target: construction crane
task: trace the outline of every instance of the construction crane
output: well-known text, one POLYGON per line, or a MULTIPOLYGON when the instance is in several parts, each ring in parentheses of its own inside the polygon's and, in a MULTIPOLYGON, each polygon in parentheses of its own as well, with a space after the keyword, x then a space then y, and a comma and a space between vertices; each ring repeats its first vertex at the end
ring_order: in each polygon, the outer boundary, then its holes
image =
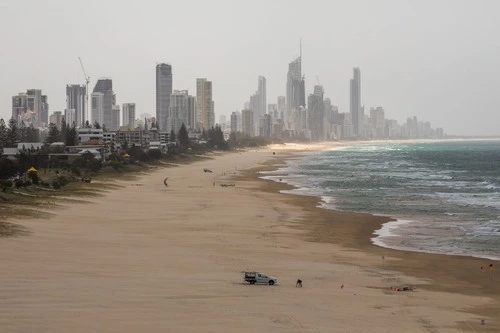
POLYGON ((89 119, 88 108, 88 87, 90 80, 90 76, 87 76, 83 63, 80 57, 78 57, 86 82, 86 97, 85 95, 86 101, 86 108, 85 113, 86 111, 85 118, 87 120, 89 119))

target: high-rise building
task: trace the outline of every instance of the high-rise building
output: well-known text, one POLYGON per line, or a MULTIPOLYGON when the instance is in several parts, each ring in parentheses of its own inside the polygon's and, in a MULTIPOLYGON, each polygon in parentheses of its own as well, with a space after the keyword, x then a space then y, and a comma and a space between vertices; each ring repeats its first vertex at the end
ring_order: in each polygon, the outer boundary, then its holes
POLYGON ((286 128, 290 130, 297 130, 299 126, 297 126, 299 114, 299 107, 305 107, 306 102, 305 99, 305 80, 302 74, 301 56, 290 63, 287 76, 286 95, 286 107, 285 120, 286 128))
POLYGON ((197 84, 196 107, 196 125, 197 129, 208 129, 212 128, 215 124, 215 120, 214 103, 212 99, 212 82, 207 80, 206 78, 197 78, 197 84))
POLYGON ((249 109, 246 109, 242 110, 242 133, 247 136, 251 136, 250 137, 254 136, 253 114, 253 111, 249 109))
POLYGON ((111 121, 111 125, 108 127, 106 128, 109 129, 111 131, 116 131, 119 129, 120 125, 120 111, 121 113, 120 106, 118 105, 114 105, 112 106, 111 121))
POLYGON ((317 141, 322 141, 325 139, 324 134, 324 129, 325 125, 324 118, 324 105, 323 96, 324 94, 323 87, 317 84, 314 88, 314 94, 309 95, 308 100, 308 125, 311 132, 311 139, 317 141))
POLYGON ((156 125, 158 129, 163 131, 167 131, 167 120, 169 112, 170 104, 170 100, 172 93, 173 82, 172 69, 172 65, 164 63, 156 64, 156 125))
POLYGON ((115 123, 112 124, 113 112, 113 106, 115 105, 116 97, 113 91, 112 86, 112 80, 106 78, 104 79, 99 79, 96 84, 94 88, 93 92, 91 96, 92 114, 92 123, 98 122, 104 128, 111 129, 115 123))
POLYGON ((48 124, 48 115, 49 109, 48 100, 46 95, 42 95, 42 91, 38 89, 28 89, 26 93, 20 93, 12 98, 12 118, 16 119, 20 124, 21 120, 27 126, 33 125, 42 127, 48 124))
POLYGON ((353 129, 353 135, 359 138, 364 137, 364 113, 361 106, 361 79, 360 70, 357 66, 353 70, 353 77, 350 81, 350 111, 352 119, 353 129))
POLYGON ((122 118, 122 122, 123 126, 127 126, 129 129, 133 129, 135 126, 135 114, 136 108, 135 103, 124 103, 122 106, 122 113, 123 111, 122 118))
POLYGON ((373 129, 373 138, 377 139, 381 139, 385 137, 385 113, 383 108, 379 106, 379 107, 374 108, 370 108, 370 122, 373 129))
POLYGON ((173 130, 177 135, 183 123, 187 129, 188 127, 189 117, 190 109, 189 111, 190 104, 190 100, 188 90, 184 90, 180 91, 179 90, 175 90, 170 99, 170 109, 168 118, 168 122, 166 130, 169 132, 173 130))
POLYGON ((77 124, 76 121, 76 111, 73 109, 65 109, 64 113, 65 121, 70 127, 77 124))
POLYGON ((278 96, 277 101, 278 108, 279 118, 280 119, 284 120, 286 111, 286 97, 284 96, 278 96))
POLYGON ((258 88, 256 92, 250 97, 250 108, 253 112, 253 118, 254 116, 253 122, 257 127, 259 123, 258 119, 266 113, 266 85, 266 78, 263 76, 258 76, 258 88))
MULTIPOLYGON (((75 113, 74 121, 76 126, 81 126, 85 123, 89 116, 86 113, 86 87, 83 85, 72 84, 74 85, 66 85, 66 96, 67 109, 74 109, 75 113)), ((70 125, 74 123, 67 121, 70 125)))
POLYGON ((231 125, 231 133, 236 133, 238 130, 238 116, 236 112, 232 112, 230 119, 231 125))
POLYGON ((60 111, 56 111, 50 116, 49 120, 51 124, 55 124, 58 129, 60 130, 62 125, 62 117, 63 119, 62 112, 60 111))

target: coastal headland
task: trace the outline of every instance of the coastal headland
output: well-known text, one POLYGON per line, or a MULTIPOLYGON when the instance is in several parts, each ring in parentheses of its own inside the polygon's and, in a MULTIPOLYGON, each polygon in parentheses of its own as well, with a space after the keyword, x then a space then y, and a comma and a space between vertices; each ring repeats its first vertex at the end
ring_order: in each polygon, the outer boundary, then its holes
POLYGON ((486 259, 418 253, 385 249, 371 244, 372 232, 391 219, 385 217, 325 210, 317 207, 319 198, 281 194, 286 184, 259 179, 258 170, 274 169, 287 158, 305 148, 287 145, 282 149, 275 147, 212 155, 212 158, 170 168, 159 168, 135 179, 119 180, 101 196, 80 198, 86 203, 68 201, 44 220, 34 217, 7 220, 29 231, 16 237, 0 237, 0 286, 0 332, 156 332, 160 331, 203 332, 498 332, 500 328, 498 274, 496 270, 481 272, 479 267, 485 265, 486 259), (277 286, 251 286, 243 283, 241 271, 256 270, 278 277, 277 286), (303 288, 294 287, 298 277, 303 281, 303 288), (393 290, 404 287, 412 288, 406 292, 393 290), (168 187, 162 182, 168 176, 168 187))

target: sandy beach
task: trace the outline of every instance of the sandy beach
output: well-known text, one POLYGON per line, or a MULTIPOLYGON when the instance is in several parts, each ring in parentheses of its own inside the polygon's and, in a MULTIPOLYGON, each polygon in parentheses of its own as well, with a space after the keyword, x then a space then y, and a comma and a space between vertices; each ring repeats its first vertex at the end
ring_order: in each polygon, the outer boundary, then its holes
MULTIPOLYGON (((292 196, 278 193, 287 185, 258 179, 257 170, 272 168, 303 146, 288 146, 279 150, 275 147, 213 155, 211 159, 169 168, 160 168, 131 180, 115 181, 119 187, 109 190, 103 197, 83 198, 87 203, 67 203, 60 209, 53 209, 51 218, 12 220, 30 230, 30 235, 0 238, 0 332, 300 332, 500 332, 498 271, 480 273, 479 267, 487 262, 482 259, 416 253, 380 248, 371 244, 372 232, 389 219, 370 215, 329 211, 317 208, 318 198, 292 196), (245 270, 256 270, 278 277, 276 286, 243 284, 241 273, 245 270), (390 288, 402 285, 416 287, 415 291, 399 292, 390 288), (303 288, 295 288, 297 278, 303 279, 303 288), (168 188, 162 183, 168 176, 168 188), (214 172, 203 172, 204 167, 214 172)), ((318 145, 306 149, 320 149, 318 145)))

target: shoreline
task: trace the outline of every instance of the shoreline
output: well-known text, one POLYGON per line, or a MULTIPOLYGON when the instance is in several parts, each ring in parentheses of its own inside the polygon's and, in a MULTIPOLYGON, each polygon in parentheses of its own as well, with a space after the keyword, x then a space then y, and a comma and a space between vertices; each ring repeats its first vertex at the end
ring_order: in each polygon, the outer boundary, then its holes
POLYGON ((489 297, 495 300, 487 307, 472 308, 470 312, 478 315, 495 317, 495 328, 488 327, 494 331, 500 328, 500 287, 496 282, 498 278, 496 270, 486 271, 488 266, 492 262, 496 264, 498 260, 488 258, 397 249, 381 246, 372 241, 376 236, 375 232, 392 222, 398 222, 398 220, 387 216, 356 212, 346 212, 338 210, 331 210, 321 207, 321 197, 288 193, 282 191, 298 188, 292 185, 262 178, 261 171, 276 171, 283 165, 285 160, 292 158, 298 153, 290 153, 277 161, 272 161, 264 167, 248 170, 248 177, 252 178, 252 172, 256 180, 267 184, 260 186, 259 190, 270 193, 275 193, 285 200, 301 207, 311 217, 308 222, 302 221, 300 229, 308 231, 303 237, 308 241, 334 244, 380 258, 380 262, 374 264, 386 270, 397 271, 407 275, 427 280, 429 282, 418 286, 429 291, 455 293, 472 296, 489 297), (495 275, 490 278, 484 278, 484 274, 495 275), (484 273, 480 268, 484 266, 484 273))
MULTIPOLYGON (((386 333, 389 321, 394 332, 469 332, 473 327, 484 332, 495 332, 498 328, 497 299, 478 290, 463 295, 455 282, 445 291, 429 274, 413 275, 405 263, 416 269, 413 253, 407 258, 399 252, 380 249, 369 242, 371 231, 385 219, 371 215, 328 211, 317 207, 318 198, 278 193, 286 184, 260 179, 257 170, 275 167, 287 153, 272 155, 272 149, 260 149, 218 155, 211 159, 171 168, 155 169, 132 180, 118 180, 100 197, 87 198, 88 204, 69 202, 60 209, 53 210, 50 219, 26 218, 14 221, 31 232, 28 236, 5 238, 0 240, 0 259, 4 272, 0 277, 0 305, 5 311, 0 320, 0 330, 14 333, 37 332, 43 333, 104 331, 115 332, 159 331, 166 328, 186 332, 219 332, 221 327, 232 332, 363 332, 386 333), (278 277, 278 286, 251 286, 241 283, 241 270, 258 270, 278 277), (405 284, 418 287, 415 292, 395 292, 391 287, 405 284), (298 276, 304 281, 304 288, 294 288, 298 276), (163 185, 165 175, 169 178, 168 188, 163 185), (480 326, 480 319, 486 319, 487 326, 480 326), (208 167, 213 173, 203 172, 208 167)), ((428 256, 424 255, 420 262, 428 269, 428 256)))

